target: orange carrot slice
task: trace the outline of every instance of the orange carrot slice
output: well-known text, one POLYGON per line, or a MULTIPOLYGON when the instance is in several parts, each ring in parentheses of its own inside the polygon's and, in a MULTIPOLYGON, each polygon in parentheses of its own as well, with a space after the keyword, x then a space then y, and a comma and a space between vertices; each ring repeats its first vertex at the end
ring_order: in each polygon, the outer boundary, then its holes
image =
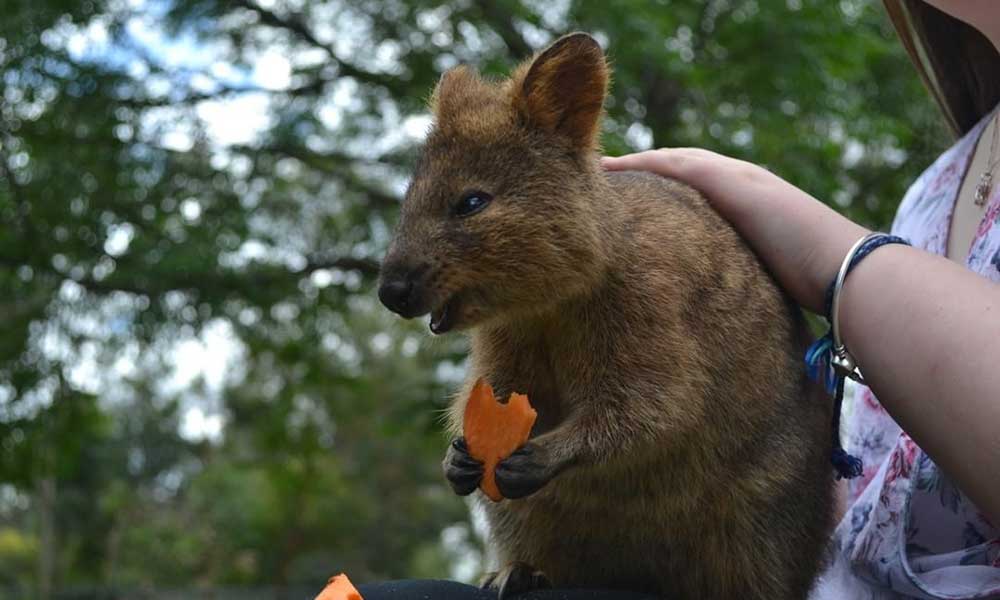
POLYGON ((364 600, 345 574, 343 573, 330 578, 326 586, 314 600, 364 600))
POLYGON ((536 412, 531 406, 526 395, 512 393, 506 405, 497 401, 490 385, 480 378, 474 386, 467 403, 464 414, 464 434, 470 455, 484 463, 484 474, 480 488, 487 497, 496 502, 500 501, 503 497, 496 484, 494 471, 497 465, 527 441, 537 416, 536 412))

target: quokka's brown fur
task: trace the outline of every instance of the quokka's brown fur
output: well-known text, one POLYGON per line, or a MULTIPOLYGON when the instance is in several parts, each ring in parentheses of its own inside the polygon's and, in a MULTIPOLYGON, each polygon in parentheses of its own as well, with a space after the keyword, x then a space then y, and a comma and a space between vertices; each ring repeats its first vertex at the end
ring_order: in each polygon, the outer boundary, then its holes
MULTIPOLYGON (((515 71, 509 80, 491 83, 465 67, 444 74, 431 101, 436 120, 402 207, 401 219, 385 262, 383 278, 410 278, 407 316, 448 311, 449 326, 470 332, 472 352, 467 386, 456 397, 450 416, 451 431, 460 436, 464 403, 473 381, 483 376, 502 398, 515 391, 527 394, 540 415, 528 445, 497 474, 499 483, 524 498, 484 503, 494 547, 502 565, 520 561, 544 572, 556 587, 643 590, 669 599, 804 599, 818 570, 832 519, 832 472, 829 464, 830 404, 803 376, 802 356, 809 339, 802 318, 738 235, 690 187, 643 172, 606 173, 599 167, 598 133, 609 73, 602 50, 587 34, 574 34, 561 39, 515 71), (471 190, 493 198, 485 208, 467 217, 455 216, 455 204, 471 190)), ((462 452, 452 448, 444 468, 460 460, 462 452)))

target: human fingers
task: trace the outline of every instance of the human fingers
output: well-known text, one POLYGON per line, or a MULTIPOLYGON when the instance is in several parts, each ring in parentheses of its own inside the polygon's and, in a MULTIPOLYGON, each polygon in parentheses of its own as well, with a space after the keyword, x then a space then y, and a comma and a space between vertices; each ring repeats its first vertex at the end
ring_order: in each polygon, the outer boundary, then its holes
POLYGON ((601 162, 603 168, 610 171, 629 170, 643 170, 682 181, 705 192, 710 192, 722 182, 751 170, 754 165, 700 148, 662 148, 615 157, 604 157, 601 162))

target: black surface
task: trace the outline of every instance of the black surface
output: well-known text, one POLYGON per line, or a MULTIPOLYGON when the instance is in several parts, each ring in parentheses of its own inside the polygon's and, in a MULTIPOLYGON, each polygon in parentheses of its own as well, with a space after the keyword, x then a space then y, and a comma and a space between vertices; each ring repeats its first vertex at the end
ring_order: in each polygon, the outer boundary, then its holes
MULTIPOLYGON (((369 584, 358 585, 358 589, 365 600, 497 600, 496 594, 473 586, 449 581, 433 580, 400 580, 369 584)), ((530 592, 515 596, 519 600, 657 600, 653 595, 614 591, 580 590, 567 590, 549 589, 530 592)))

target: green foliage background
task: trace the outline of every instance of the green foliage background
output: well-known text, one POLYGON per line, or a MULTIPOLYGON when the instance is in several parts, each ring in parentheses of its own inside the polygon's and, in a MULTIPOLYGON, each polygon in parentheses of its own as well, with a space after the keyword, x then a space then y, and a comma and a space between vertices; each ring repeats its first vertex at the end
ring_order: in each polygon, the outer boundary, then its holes
POLYGON ((610 53, 615 73, 604 140, 608 154, 659 146, 702 146, 762 163, 862 223, 885 228, 907 186, 949 139, 876 1, 868 0, 454 0, 5 0, 0 25, 0 585, 12 597, 76 597, 98 590, 121 590, 255 588, 277 598, 316 588, 333 571, 346 570, 356 579, 474 575, 482 550, 466 505, 444 486, 438 466, 445 444, 438 417, 462 369, 463 341, 431 338, 422 323, 401 323, 378 306, 372 288, 426 118, 423 102, 443 69, 464 62, 497 76, 561 33, 580 29, 594 33, 610 53), (240 102, 251 102, 267 119, 238 141, 222 140, 211 128, 240 102), (178 364, 221 363, 221 377, 177 378, 178 364), (216 416, 221 430, 192 429, 185 424, 198 415, 216 416), (282 76, 264 84, 252 74, 274 64, 282 76))

